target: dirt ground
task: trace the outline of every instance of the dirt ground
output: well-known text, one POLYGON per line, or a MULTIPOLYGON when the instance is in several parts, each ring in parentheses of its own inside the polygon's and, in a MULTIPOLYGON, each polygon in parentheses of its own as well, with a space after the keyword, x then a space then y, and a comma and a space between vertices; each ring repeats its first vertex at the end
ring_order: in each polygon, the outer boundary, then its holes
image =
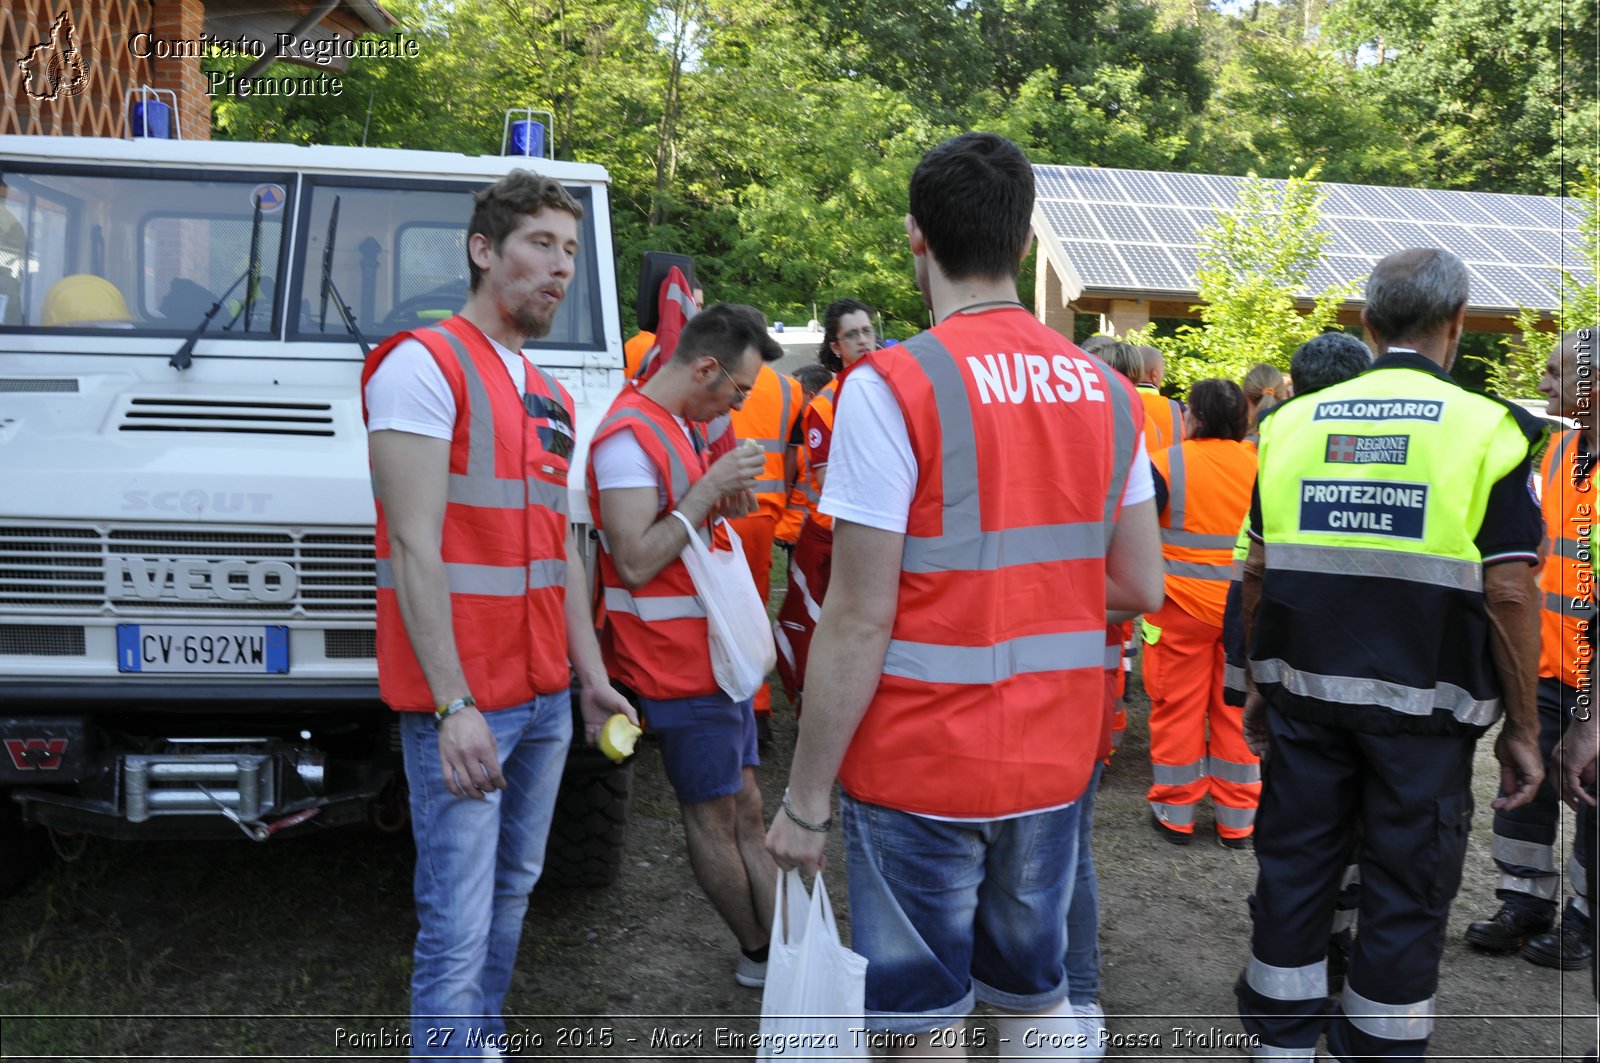
MULTIPOLYGON (((76 862, 57 864, 0 909, 0 940, 8 944, 0 969, 0 1057, 7 1059, 404 1057, 393 1038, 404 1029, 413 916, 409 838, 356 831, 266 845, 91 843, 76 862)), ((528 1042, 523 1058, 751 1058, 726 1039, 756 1032, 760 996, 733 983, 734 944, 690 877, 674 803, 653 745, 637 758, 629 855, 620 882, 609 890, 536 890, 518 971, 507 1005, 510 1029, 528 1042)), ((1251 853, 1223 850, 1207 837, 1208 818, 1195 845, 1178 849, 1153 836, 1142 799, 1149 780, 1142 707, 1134 708, 1128 738, 1098 798, 1095 845, 1102 901, 1103 1001, 1117 1059, 1232 1059, 1247 1053, 1219 1045, 1240 1032, 1230 988, 1247 955, 1251 853)), ((1512 957, 1477 954, 1460 940, 1466 923, 1494 910, 1487 802, 1494 775, 1484 742, 1478 804, 1464 887, 1452 916, 1432 1059, 1527 1061, 1579 1058, 1595 1044, 1596 1018, 1586 972, 1563 974, 1512 957)), ((769 809, 775 809, 794 742, 793 718, 784 711, 776 721, 776 748, 760 774, 769 809)), ((849 921, 838 835, 833 836, 827 880, 842 923, 849 921)), ((968 1021, 973 1029, 987 1026, 982 1012, 968 1021)))

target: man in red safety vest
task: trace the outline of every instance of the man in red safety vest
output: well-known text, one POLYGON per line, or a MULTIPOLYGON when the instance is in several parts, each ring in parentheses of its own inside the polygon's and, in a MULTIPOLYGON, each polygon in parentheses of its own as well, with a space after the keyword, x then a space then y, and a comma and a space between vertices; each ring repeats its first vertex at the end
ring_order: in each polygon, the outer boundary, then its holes
POLYGON ((872 352, 854 367, 840 398, 821 510, 834 518, 834 567, 806 675, 806 706, 783 808, 767 835, 778 864, 812 874, 820 865, 834 779, 841 783, 854 949, 868 957, 865 1027, 893 1033, 908 1054, 954 1044, 975 998, 997 1007, 1006 1056, 1029 1052, 1026 1035, 1098 1049, 1067 994, 1067 912, 1077 861, 1079 804, 1104 741, 1104 666, 1107 612, 1152 612, 1162 601, 1161 565, 1149 465, 1139 443, 1144 414, 1134 389, 1103 362, 1042 325, 1016 297, 1017 274, 1030 242, 1033 170, 1018 146, 992 133, 968 133, 930 150, 912 175, 906 226, 918 283, 939 324, 900 345, 872 352))
POLYGON ((397 334, 371 353, 363 374, 363 409, 368 429, 376 510, 377 658, 381 697, 397 713, 418 858, 415 887, 419 924, 412 978, 411 1042, 414 1058, 457 1050, 429 1032, 453 1026, 466 1043, 491 1043, 507 1034, 500 1013, 510 983, 529 893, 538 878, 572 729, 569 675, 576 672, 590 741, 613 712, 634 713, 609 684, 591 622, 583 567, 569 530, 566 477, 573 441, 573 402, 560 383, 522 354, 525 341, 546 335, 573 277, 582 208, 558 182, 516 169, 477 195, 466 239, 471 292, 461 312, 436 326, 397 334))

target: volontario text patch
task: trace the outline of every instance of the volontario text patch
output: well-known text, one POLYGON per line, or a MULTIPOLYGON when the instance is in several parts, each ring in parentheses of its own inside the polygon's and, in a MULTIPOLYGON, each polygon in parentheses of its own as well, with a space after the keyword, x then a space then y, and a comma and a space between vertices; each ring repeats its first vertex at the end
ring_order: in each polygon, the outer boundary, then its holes
POLYGON ((1419 483, 1332 480, 1308 480, 1301 481, 1299 531, 1342 535, 1369 535, 1416 540, 1423 540, 1428 490, 1428 485, 1419 483))
POLYGON ((1405 435, 1365 436, 1333 434, 1327 437, 1325 461, 1329 463, 1403 465, 1407 463, 1410 437, 1405 435))
POLYGON ((1319 402, 1315 408, 1313 420, 1345 420, 1368 421, 1405 420, 1440 422, 1445 403, 1437 400, 1405 399, 1337 399, 1319 402))

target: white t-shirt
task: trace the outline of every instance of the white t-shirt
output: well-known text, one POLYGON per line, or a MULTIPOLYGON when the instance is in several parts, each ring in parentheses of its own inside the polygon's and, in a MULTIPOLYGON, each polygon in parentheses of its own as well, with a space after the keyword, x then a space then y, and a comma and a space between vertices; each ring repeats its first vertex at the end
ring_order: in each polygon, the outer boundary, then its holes
MULTIPOLYGON (((651 487, 658 489, 658 507, 665 507, 667 495, 665 486, 656 467, 632 431, 618 431, 603 440, 591 450, 590 458, 599 490, 651 487)), ((673 417, 692 444, 693 437, 687 423, 681 417, 673 417)))
MULTIPOLYGON (((445 440, 453 439, 456 414, 455 400, 442 371, 428 349, 417 339, 407 339, 398 344, 383 360, 368 381, 365 390, 369 431, 394 430, 445 440)), ((490 339, 491 343, 508 371, 519 394, 525 391, 527 367, 521 351, 513 351, 490 339)))
MULTIPOLYGON (((828 516, 888 531, 904 534, 919 471, 900 406, 882 377, 869 365, 858 365, 850 371, 846 401, 838 403, 826 482, 818 508, 828 516)), ((1154 486, 1141 428, 1123 497, 1124 507, 1154 498, 1154 486)))

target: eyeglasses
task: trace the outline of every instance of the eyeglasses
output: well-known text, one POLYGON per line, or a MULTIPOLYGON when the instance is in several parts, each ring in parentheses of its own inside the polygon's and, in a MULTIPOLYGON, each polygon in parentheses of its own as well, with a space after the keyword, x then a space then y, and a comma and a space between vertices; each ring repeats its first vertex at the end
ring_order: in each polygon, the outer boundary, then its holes
POLYGON ((875 331, 871 326, 861 327, 839 334, 838 339, 848 341, 871 341, 875 339, 875 331))
POLYGON ((733 385, 737 395, 739 403, 743 403, 747 399, 750 389, 741 386, 732 376, 721 362, 713 360, 723 374, 733 385))

